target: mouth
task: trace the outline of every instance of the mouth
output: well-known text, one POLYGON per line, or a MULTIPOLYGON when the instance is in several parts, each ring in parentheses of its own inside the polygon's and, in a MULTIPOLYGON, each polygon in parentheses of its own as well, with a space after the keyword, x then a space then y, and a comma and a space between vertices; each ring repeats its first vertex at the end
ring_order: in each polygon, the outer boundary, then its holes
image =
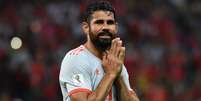
POLYGON ((108 32, 103 32, 99 33, 98 37, 104 39, 111 39, 112 37, 112 33, 108 32))
POLYGON ((111 36, 106 35, 102 35, 100 36, 99 37, 99 38, 106 39, 111 39, 111 36))

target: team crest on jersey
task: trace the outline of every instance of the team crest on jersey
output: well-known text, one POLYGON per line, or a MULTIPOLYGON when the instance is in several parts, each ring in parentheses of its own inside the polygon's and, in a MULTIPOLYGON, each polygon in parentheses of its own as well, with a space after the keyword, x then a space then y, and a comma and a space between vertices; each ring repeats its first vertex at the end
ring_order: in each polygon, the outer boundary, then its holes
POLYGON ((84 78, 82 74, 76 74, 72 76, 73 83, 76 85, 80 85, 84 82, 84 78))

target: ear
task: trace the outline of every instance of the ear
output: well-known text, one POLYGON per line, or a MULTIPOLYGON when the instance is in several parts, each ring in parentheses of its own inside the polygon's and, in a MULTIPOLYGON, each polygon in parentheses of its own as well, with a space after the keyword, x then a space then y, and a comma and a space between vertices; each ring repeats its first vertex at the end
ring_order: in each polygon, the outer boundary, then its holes
POLYGON ((82 22, 82 29, 86 35, 87 34, 89 33, 89 24, 86 22, 82 22))

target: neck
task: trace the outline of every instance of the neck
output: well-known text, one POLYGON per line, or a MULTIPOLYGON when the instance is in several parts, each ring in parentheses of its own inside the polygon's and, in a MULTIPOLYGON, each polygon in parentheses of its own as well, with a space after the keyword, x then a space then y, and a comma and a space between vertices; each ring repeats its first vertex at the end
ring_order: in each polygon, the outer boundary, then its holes
POLYGON ((97 57, 102 60, 102 52, 98 51, 96 48, 91 42, 87 41, 84 45, 89 51, 97 57))

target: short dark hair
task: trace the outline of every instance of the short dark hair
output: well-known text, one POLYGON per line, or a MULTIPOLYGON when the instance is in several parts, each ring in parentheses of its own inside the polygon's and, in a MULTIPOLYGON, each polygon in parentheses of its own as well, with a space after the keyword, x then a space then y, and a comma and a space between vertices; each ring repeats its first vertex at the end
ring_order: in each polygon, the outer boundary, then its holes
POLYGON ((104 11, 109 11, 113 13, 114 14, 114 18, 116 21, 116 15, 115 10, 110 2, 104 1, 98 1, 94 2, 88 5, 83 15, 82 21, 85 22, 87 22, 91 20, 91 16, 93 13, 93 12, 101 10, 104 11))

